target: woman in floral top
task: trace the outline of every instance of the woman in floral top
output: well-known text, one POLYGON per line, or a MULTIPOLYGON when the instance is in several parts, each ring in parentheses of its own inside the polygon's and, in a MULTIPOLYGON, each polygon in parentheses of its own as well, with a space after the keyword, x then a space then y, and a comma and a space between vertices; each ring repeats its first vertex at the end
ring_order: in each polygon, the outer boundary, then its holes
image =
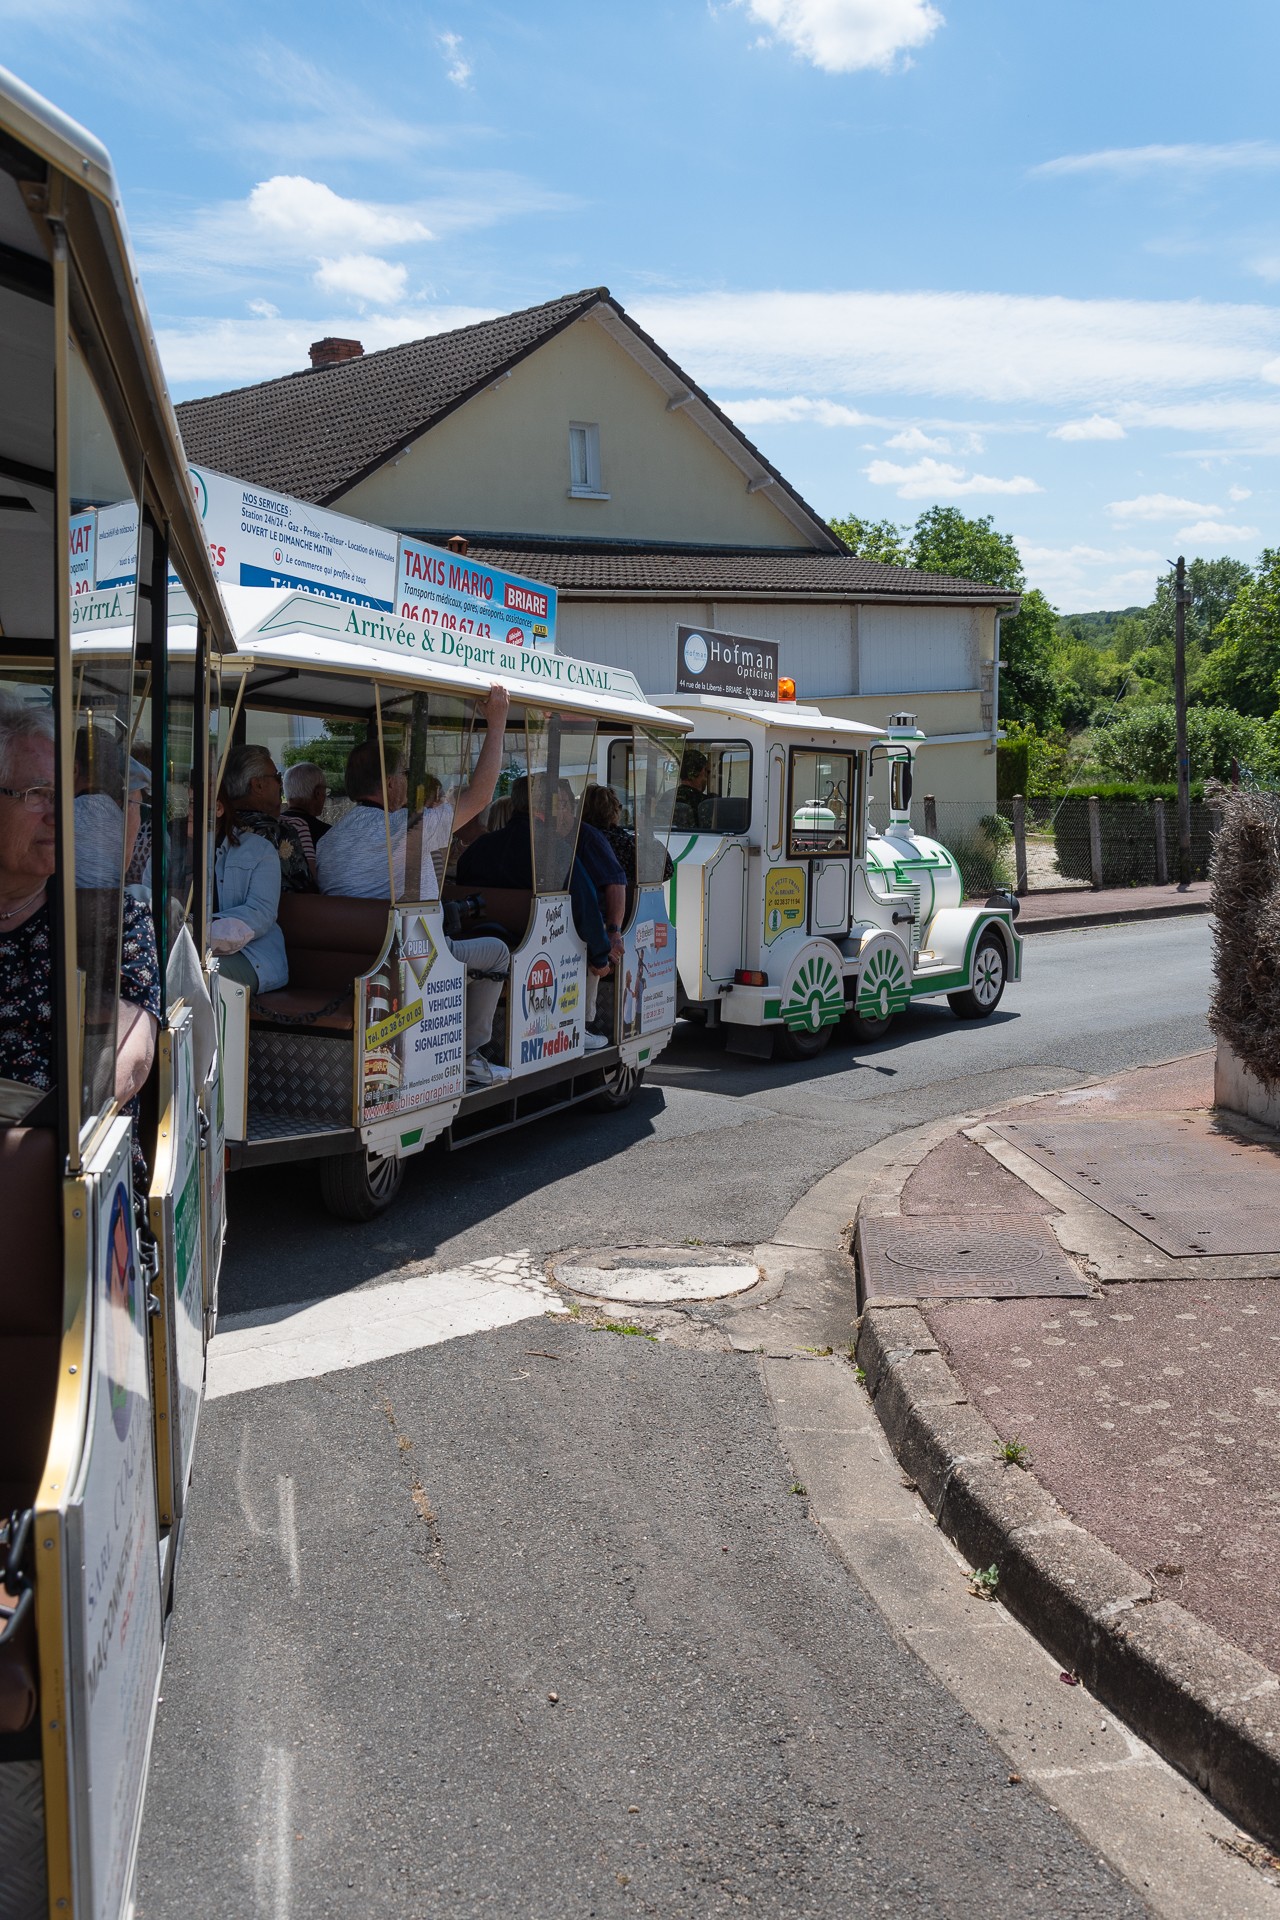
MULTIPOLYGON (((54 1085, 57 1069, 53 991, 53 937, 48 885, 54 871, 56 851, 54 812, 55 760, 52 733, 46 714, 5 699, 0 702, 0 1077, 46 1091, 54 1085)), ((136 1097, 150 1070, 161 1009, 159 968, 153 925, 144 905, 125 897, 117 1028, 115 1095, 126 1112, 136 1113, 136 1097)), ((146 1167, 134 1129, 134 1173, 145 1182, 146 1167)))

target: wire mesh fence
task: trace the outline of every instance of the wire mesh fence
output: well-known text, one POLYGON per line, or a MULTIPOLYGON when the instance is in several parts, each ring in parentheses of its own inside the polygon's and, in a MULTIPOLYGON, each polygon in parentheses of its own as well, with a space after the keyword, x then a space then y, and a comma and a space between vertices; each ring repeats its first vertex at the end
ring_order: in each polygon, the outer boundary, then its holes
MULTIPOLYGON (((938 799, 928 809, 923 798, 913 798, 911 812, 913 833, 933 835, 952 853, 960 869, 965 897, 977 897, 1013 887, 1015 878, 1012 821, 983 803, 954 802, 938 799)), ((873 801, 868 812, 871 825, 876 832, 883 832, 888 824, 888 803, 873 801)))

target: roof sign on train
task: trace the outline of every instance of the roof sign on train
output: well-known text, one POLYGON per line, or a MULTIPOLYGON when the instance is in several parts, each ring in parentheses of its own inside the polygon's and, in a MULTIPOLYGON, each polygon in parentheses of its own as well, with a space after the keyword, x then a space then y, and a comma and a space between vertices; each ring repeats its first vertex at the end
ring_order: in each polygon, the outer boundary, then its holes
POLYGON ((472 558, 195 466, 190 469, 195 499, 205 527, 215 571, 223 584, 296 590, 385 613, 435 629, 462 631, 517 647, 555 647, 556 591, 543 583, 485 565, 472 558))
POLYGON ((575 659, 541 648, 521 647, 492 636, 467 616, 448 615, 450 624, 436 627, 297 591, 270 609, 252 628, 237 635, 244 647, 298 633, 366 648, 393 659, 424 658, 475 671, 515 676, 548 687, 578 688, 633 701, 646 699, 634 674, 625 669, 575 659))

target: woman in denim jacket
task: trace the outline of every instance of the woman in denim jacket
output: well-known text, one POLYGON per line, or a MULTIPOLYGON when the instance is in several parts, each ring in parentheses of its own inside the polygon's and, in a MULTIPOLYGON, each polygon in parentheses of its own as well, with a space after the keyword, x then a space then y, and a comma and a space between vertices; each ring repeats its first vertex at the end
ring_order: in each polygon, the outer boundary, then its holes
POLYGON ((259 992, 268 992, 287 985, 288 965, 283 935, 278 924, 282 877, 277 847, 261 835, 238 826, 220 795, 216 805, 217 816, 215 866, 217 913, 210 932, 222 975, 259 992))

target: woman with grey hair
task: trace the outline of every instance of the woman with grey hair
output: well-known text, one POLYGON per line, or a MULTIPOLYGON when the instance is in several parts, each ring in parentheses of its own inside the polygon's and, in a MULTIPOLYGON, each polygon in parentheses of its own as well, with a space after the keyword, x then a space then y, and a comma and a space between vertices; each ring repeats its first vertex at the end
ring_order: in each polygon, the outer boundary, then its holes
POLYGON ((221 790, 231 822, 241 831, 261 837, 275 847, 279 857, 282 889, 287 892, 315 892, 317 887, 298 836, 282 821, 283 781, 269 751, 260 745, 242 744, 232 748, 227 759, 221 790))
MULTIPOLYGON (((52 724, 47 712, 0 695, 0 1078, 47 1091, 55 1085, 58 1012, 54 1005, 52 906, 48 887, 56 866, 55 795, 56 765, 52 724)), ((146 907, 125 895, 116 1034, 115 1096, 124 1110, 136 1115, 136 1096, 150 1072, 161 1010, 159 968, 153 925, 146 907)), ((134 1127, 134 1184, 145 1188, 146 1166, 134 1127)))
POLYGON ((248 746, 234 749, 228 760, 222 787, 216 799, 215 860, 216 913, 210 935, 223 975, 256 991, 272 991, 288 984, 288 961, 283 936, 278 924, 284 855, 259 823, 264 817, 254 808, 234 805, 233 784, 242 795, 262 779, 257 755, 271 762, 264 749, 248 746))

